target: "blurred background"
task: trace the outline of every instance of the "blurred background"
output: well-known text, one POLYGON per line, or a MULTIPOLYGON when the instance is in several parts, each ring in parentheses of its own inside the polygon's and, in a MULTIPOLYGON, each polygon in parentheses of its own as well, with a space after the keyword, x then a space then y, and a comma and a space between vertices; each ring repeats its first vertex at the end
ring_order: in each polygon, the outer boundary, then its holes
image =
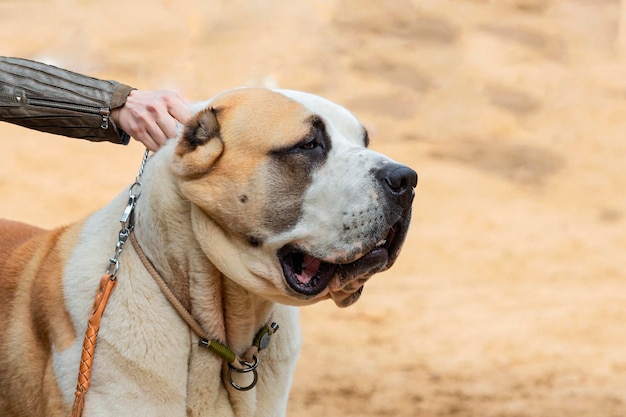
MULTIPOLYGON (((619 0, 304 0, 300 1, 136 0, 0 0, 0 54, 39 60, 101 78, 114 79, 141 89, 177 89, 191 100, 203 100, 227 88, 244 85, 300 89, 328 97, 350 108, 369 129, 373 148, 415 168, 419 174, 412 228, 397 266, 368 282, 360 302, 345 310, 329 302, 302 309, 304 344, 290 397, 289 416, 509 416, 513 417, 562 416, 626 416, 626 14, 619 0)), ((143 151, 137 143, 125 147, 56 137, 0 123, 0 216, 51 227, 72 222, 107 203, 134 179, 143 151)))

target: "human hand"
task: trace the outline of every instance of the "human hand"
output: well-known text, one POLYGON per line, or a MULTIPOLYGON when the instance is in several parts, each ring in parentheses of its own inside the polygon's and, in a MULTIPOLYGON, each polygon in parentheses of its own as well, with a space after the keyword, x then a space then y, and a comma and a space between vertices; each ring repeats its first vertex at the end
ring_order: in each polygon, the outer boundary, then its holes
POLYGON ((128 96, 126 102, 122 107, 112 110, 111 116, 118 127, 143 144, 152 151, 156 151, 161 146, 165 144, 168 138, 176 137, 177 131, 177 122, 184 123, 191 115, 186 99, 177 92, 161 90, 162 91, 132 90, 128 96))

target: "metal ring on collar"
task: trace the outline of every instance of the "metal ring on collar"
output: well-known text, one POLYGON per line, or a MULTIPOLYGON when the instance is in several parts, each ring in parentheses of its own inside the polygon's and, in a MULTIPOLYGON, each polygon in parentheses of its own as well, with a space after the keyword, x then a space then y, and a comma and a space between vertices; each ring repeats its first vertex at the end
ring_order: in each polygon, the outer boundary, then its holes
POLYGON ((240 368, 235 366, 231 363, 228 363, 229 368, 228 373, 228 378, 229 382, 233 387, 239 391, 247 391, 253 388, 257 384, 258 380, 258 376, 257 369, 259 361, 256 355, 253 355, 254 362, 249 362, 245 361, 239 362, 246 367, 240 368), (236 383, 233 379, 232 375, 233 371, 237 373, 243 374, 252 372, 253 376, 253 381, 249 385, 245 386, 241 386, 236 383))

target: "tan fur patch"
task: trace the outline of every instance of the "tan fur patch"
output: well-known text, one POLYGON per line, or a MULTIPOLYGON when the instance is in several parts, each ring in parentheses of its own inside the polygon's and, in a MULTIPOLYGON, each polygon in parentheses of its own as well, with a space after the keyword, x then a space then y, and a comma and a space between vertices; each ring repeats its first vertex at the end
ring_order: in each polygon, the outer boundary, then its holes
MULTIPOLYGON (((196 147, 185 145, 185 141, 196 140, 191 138, 183 138, 177 148, 174 164, 177 168, 177 174, 182 180, 180 187, 186 197, 211 214, 213 219, 222 225, 229 225, 231 230, 241 238, 254 242, 268 234, 264 212, 267 205, 267 190, 273 188, 274 174, 268 162, 273 151, 295 145, 310 131, 310 120, 312 113, 301 104, 279 93, 263 89, 244 89, 229 91, 216 98, 211 104, 219 129, 207 143, 196 147), (198 175, 197 166, 202 166, 205 174, 210 176, 210 180, 206 180, 203 175, 198 175)), ((187 124, 186 132, 203 132, 207 129, 197 127, 206 115, 206 111, 187 124)), ((215 124, 208 123, 213 129, 215 124)))
POLYGON ((52 345, 56 350, 64 350, 75 340, 76 334, 69 314, 65 305, 61 281, 65 263, 77 240, 79 226, 48 231, 20 223, 1 220, 0 225, 0 301, 3 307, 0 311, 0 378, 3 388, 0 394, 0 415, 60 415, 67 413, 51 366, 52 345), (23 399, 23 401, 7 401, 10 397, 23 399), (25 393, 33 394, 25 397, 25 393))

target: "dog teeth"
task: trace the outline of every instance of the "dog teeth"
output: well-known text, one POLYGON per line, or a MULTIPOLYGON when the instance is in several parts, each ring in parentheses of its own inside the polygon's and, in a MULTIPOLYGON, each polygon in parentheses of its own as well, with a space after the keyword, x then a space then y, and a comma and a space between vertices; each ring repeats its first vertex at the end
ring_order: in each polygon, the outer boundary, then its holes
POLYGON ((381 247, 385 245, 387 241, 388 240, 384 239, 382 240, 375 245, 376 248, 381 247))

